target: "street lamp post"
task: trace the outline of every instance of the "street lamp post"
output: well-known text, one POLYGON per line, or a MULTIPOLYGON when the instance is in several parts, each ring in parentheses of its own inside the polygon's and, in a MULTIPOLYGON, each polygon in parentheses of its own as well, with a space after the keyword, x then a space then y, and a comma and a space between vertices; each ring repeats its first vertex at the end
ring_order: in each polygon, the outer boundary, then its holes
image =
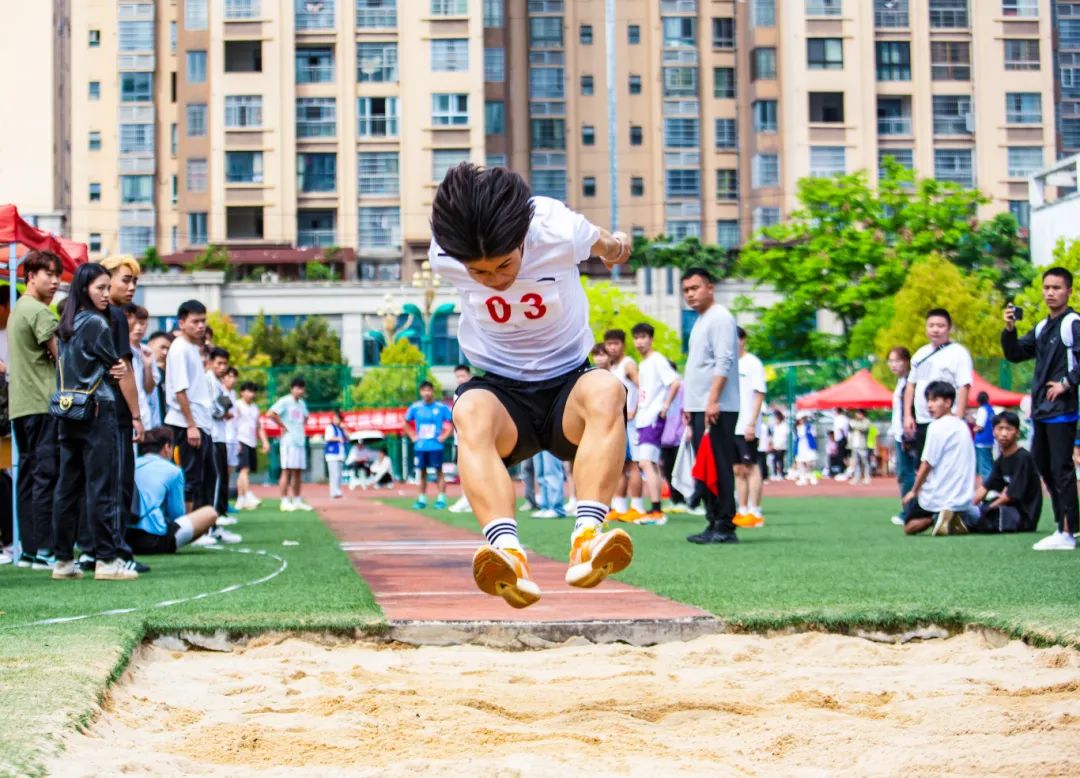
POLYGON ((411 283, 414 288, 423 291, 423 309, 420 319, 421 349, 428 364, 433 364, 433 327, 435 318, 432 314, 432 309, 437 291, 441 284, 441 277, 432 270, 430 262, 426 260, 421 264, 420 270, 414 272, 411 283))

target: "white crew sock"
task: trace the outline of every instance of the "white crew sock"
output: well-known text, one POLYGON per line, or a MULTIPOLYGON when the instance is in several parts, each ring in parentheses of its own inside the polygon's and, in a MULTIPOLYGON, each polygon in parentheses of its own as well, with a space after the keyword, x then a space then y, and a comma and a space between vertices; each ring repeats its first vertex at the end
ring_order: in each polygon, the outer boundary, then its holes
POLYGON ((742 515, 750 514, 750 508, 744 505, 740 505, 737 512, 742 515))
POLYGON ((750 514, 758 518, 762 517, 762 510, 760 506, 753 506, 749 508, 750 514))
POLYGON ((497 549, 510 549, 523 550, 518 537, 516 520, 512 518, 497 518, 485 525, 482 530, 488 544, 497 549))
POLYGON ((628 509, 628 502, 626 497, 621 496, 613 498, 611 509, 618 513, 626 513, 628 509))
POLYGON ((601 529, 609 510, 607 505, 599 502, 586 500, 578 500, 575 511, 576 519, 573 535, 577 535, 580 531, 589 528, 601 529))
POLYGON ((635 497, 631 499, 630 504, 632 509, 636 511, 644 513, 645 511, 644 501, 642 497, 635 497))

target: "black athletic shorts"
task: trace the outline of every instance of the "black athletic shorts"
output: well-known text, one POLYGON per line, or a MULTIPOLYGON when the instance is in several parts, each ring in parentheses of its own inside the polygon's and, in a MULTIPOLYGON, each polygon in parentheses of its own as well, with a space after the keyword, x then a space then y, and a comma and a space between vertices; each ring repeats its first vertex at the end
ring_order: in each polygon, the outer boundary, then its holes
POLYGON ((178 528, 176 521, 168 520, 166 524, 166 534, 158 536, 135 528, 126 529, 125 539, 135 555, 141 555, 171 554, 177 552, 177 546, 175 534, 178 528))
POLYGON ((567 439, 563 433, 562 420, 569 395, 578 380, 593 368, 587 361, 577 369, 545 381, 530 382, 511 379, 491 373, 475 376, 456 390, 457 397, 470 390, 483 389, 492 392, 507 410, 517 429, 517 442, 512 452, 502 460, 508 467, 528 459, 542 450, 547 450, 563 461, 573 461, 578 447, 567 439))
POLYGON ((238 462, 237 469, 242 470, 246 469, 253 473, 257 472, 257 467, 258 461, 256 448, 239 443, 238 462))
POLYGON ((736 460, 736 464, 749 465, 757 464, 758 460, 758 442, 756 438, 752 441, 748 441, 744 435, 735 435, 736 460))

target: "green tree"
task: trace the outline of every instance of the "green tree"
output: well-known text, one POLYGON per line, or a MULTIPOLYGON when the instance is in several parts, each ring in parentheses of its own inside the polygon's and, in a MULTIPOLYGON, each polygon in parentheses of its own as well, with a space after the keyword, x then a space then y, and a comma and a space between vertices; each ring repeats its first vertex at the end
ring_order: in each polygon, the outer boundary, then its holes
POLYGON ((623 329, 627 335, 627 353, 636 357, 640 356, 634 348, 630 333, 633 326, 639 323, 649 323, 655 328, 654 349, 675 362, 681 362, 684 358, 678 333, 673 328, 643 313, 636 303, 633 295, 624 292, 610 282, 581 279, 589 302, 589 318, 593 336, 596 341, 602 340, 605 331, 609 329, 623 329))
POLYGON ((195 259, 189 266, 189 271, 224 271, 228 270, 230 266, 228 249, 210 244, 195 259))
POLYGON ((160 272, 167 269, 161 258, 159 253, 155 247, 148 247, 140 260, 140 267, 143 272, 160 272))
POLYGON ((277 318, 273 317, 268 320, 261 309, 250 330, 250 335, 253 341, 253 345, 256 351, 267 354, 270 358, 273 365, 285 365, 290 363, 286 361, 286 336, 277 318))
POLYGON ((253 337, 249 335, 244 335, 239 332, 231 318, 226 314, 219 312, 210 312, 207 316, 207 325, 213 330, 213 341, 215 345, 226 349, 230 354, 230 363, 239 369, 246 368, 266 368, 272 364, 270 356, 258 350, 253 337))
POLYGON ((307 316, 284 337, 284 351, 282 364, 291 365, 342 365, 346 364, 342 354, 340 338, 330 327, 325 318, 321 316, 307 316))
MULTIPOLYGON (((1015 305, 1022 308, 1024 312, 1023 319, 1017 323, 1017 330, 1023 334, 1033 328, 1037 322, 1049 314, 1042 297, 1042 283, 1041 272, 1036 272, 1027 286, 1012 298, 1015 305)), ((1062 267, 1073 273, 1076 278, 1070 304, 1074 309, 1080 309, 1080 239, 1067 244, 1062 238, 1055 246, 1052 266, 1062 267)), ((994 316, 995 322, 999 329, 1003 326, 1000 309, 994 316)))
POLYGON ((401 338, 382 350, 380 356, 380 366, 367 370, 362 378, 353 388, 351 394, 352 404, 357 407, 383 408, 400 407, 410 404, 418 398, 417 392, 419 383, 425 380, 433 382, 437 396, 442 393, 439 383, 427 367, 424 357, 420 350, 405 338, 401 338))
POLYGON ((988 221, 980 222, 975 230, 959 247, 953 261, 963 270, 991 281, 999 292, 1006 294, 1018 284, 1027 286, 1038 273, 1030 261, 1030 250, 1027 240, 1021 236, 1019 223, 1011 213, 1000 213, 988 221))
POLYGON ((688 237, 677 243, 664 236, 660 236, 654 239, 639 237, 634 238, 632 251, 629 263, 631 269, 636 270, 647 267, 658 268, 672 267, 682 271, 694 267, 705 267, 715 278, 724 278, 730 276, 734 268, 736 253, 712 244, 704 244, 696 237, 688 237))

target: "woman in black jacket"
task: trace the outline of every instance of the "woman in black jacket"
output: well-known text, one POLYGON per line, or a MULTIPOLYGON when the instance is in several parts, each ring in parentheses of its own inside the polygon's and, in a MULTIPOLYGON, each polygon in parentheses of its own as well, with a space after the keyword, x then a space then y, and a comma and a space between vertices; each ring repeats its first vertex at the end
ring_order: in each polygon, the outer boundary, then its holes
POLYGON ((118 472, 120 457, 116 410, 117 394, 110 380, 110 372, 120 360, 113 343, 107 311, 110 298, 110 277, 108 271, 98 265, 85 264, 77 269, 71 284, 71 294, 64 307, 58 332, 58 352, 61 383, 65 390, 92 392, 90 417, 83 422, 60 418, 58 433, 60 450, 59 479, 54 499, 54 550, 56 561, 52 575, 53 579, 82 578, 82 573, 74 559, 74 543, 81 502, 85 498, 85 515, 91 529, 94 549, 84 549, 96 558, 95 580, 131 580, 139 577, 133 566, 118 556, 118 548, 123 544, 120 524, 118 472))

